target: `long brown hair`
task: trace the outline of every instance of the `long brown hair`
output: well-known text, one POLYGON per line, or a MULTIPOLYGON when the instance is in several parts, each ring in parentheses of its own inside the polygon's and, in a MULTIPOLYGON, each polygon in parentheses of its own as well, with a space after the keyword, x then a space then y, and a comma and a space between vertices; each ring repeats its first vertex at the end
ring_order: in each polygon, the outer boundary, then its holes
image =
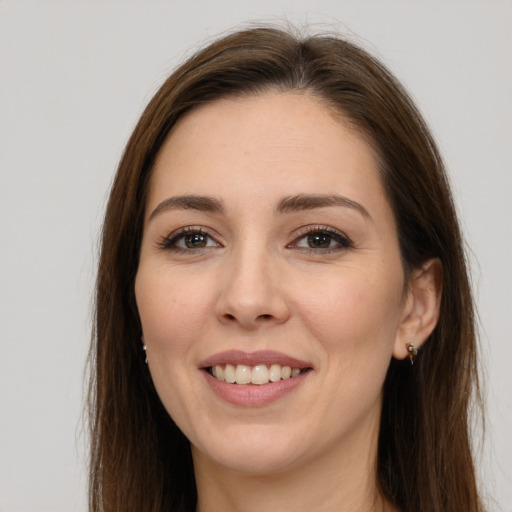
POLYGON ((378 456, 377 479, 383 493, 403 512, 481 512, 483 508, 478 495, 470 439, 470 406, 478 391, 473 304, 466 266, 463 243, 444 167, 433 138, 406 91, 380 62, 356 45, 334 36, 312 36, 303 38, 279 29, 265 27, 240 31, 220 39, 193 56, 167 79, 145 110, 126 147, 111 192, 105 217, 97 282, 95 328, 91 353, 90 415, 91 424, 90 511, 100 512, 193 511, 197 500, 189 443, 166 412, 153 387, 141 348, 141 329, 133 292, 138 263, 148 182, 158 150, 180 116, 198 105, 227 96, 257 94, 266 90, 303 91, 314 95, 351 122, 367 137, 379 157, 381 177, 396 219, 402 259, 406 274, 434 256, 443 264, 443 294, 439 322, 413 366, 392 360, 385 383, 378 456))

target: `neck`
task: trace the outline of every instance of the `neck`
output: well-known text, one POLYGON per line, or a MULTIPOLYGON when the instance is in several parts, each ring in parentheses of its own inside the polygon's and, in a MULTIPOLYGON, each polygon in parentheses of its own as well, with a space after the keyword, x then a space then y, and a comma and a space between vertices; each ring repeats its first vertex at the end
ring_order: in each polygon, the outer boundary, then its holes
POLYGON ((379 491, 376 478, 378 422, 374 432, 357 432, 356 438, 364 434, 365 442, 361 443, 352 439, 347 443, 341 443, 345 448, 329 447, 324 455, 313 460, 299 462, 292 467, 272 474, 251 474, 236 472, 221 466, 197 451, 193 449, 195 473, 198 493, 198 501, 197 512, 254 512, 264 510, 272 510, 300 512, 334 512, 397 512, 379 491))

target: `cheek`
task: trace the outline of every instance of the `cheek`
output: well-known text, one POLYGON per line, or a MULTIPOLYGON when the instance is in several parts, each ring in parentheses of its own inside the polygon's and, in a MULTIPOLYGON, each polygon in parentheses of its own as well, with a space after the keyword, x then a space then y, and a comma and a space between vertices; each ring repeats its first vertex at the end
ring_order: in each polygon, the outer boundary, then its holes
POLYGON ((161 354, 171 352, 177 354, 189 351, 198 332, 207 318, 207 313, 212 308, 207 286, 203 283, 198 283, 191 279, 180 278, 177 273, 172 273, 172 279, 164 273, 146 271, 142 267, 137 274, 135 288, 136 298, 145 341, 152 354, 161 354))
POLYGON ((333 417, 333 425, 346 425, 347 430, 371 411, 375 411, 375 405, 380 400, 382 388, 391 359, 395 339, 400 320, 402 283, 400 272, 397 279, 385 277, 383 273, 371 273, 345 269, 338 279, 331 279, 329 285, 323 288, 322 293, 302 295, 303 300, 300 306, 303 322, 318 344, 318 353, 322 354, 321 367, 324 371, 325 379, 324 385, 329 391, 317 398, 319 404, 323 409, 326 418, 333 417), (332 408, 333 402, 337 404, 334 412, 332 408))
POLYGON ((170 272, 160 272, 142 267, 138 272, 135 285, 136 298, 145 342, 150 373, 157 392, 168 413, 180 426, 193 425, 193 408, 191 412, 189 390, 193 388, 196 371, 198 332, 204 331, 204 323, 211 307, 207 290, 200 283, 181 278, 175 273, 169 278, 170 272))
POLYGON ((304 285, 303 288, 316 289, 317 293, 295 293, 298 298, 297 309, 301 311, 303 320, 315 337, 323 346, 327 354, 340 356, 343 366, 358 364, 370 364, 382 362, 388 365, 400 320, 401 308, 402 278, 401 267, 395 271, 381 272, 379 268, 361 271, 361 267, 355 268, 346 267, 341 269, 324 282, 315 277, 315 286, 304 285))

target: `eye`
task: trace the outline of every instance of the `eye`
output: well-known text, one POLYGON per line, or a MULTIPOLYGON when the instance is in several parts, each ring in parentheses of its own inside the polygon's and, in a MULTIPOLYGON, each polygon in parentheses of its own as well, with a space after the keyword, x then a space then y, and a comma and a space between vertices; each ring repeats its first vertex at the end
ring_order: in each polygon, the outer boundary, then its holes
POLYGON ((199 232, 190 234, 182 235, 174 241, 174 246, 184 249, 192 249, 203 248, 216 245, 209 235, 199 232))
POLYGON ((219 247, 220 245, 212 236, 200 228, 188 227, 179 230, 164 239, 159 245, 160 248, 170 250, 188 252, 205 249, 213 247, 219 247))
POLYGON ((346 249, 352 247, 352 243, 348 237, 342 233, 329 227, 314 227, 312 228, 306 228, 303 232, 289 247, 304 249, 314 252, 329 252, 346 249))

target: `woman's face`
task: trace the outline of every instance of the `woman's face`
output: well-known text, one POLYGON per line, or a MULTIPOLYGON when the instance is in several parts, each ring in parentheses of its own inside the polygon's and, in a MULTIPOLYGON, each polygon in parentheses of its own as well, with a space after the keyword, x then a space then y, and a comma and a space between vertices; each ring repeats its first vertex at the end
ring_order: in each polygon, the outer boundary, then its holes
POLYGON ((159 153, 151 179, 135 290, 151 376, 164 406, 192 444, 196 465, 202 461, 239 471, 260 474, 281 471, 330 456, 361 457, 375 447, 379 425, 382 386, 394 349, 405 344, 403 325, 405 315, 404 280, 393 214, 379 179, 375 157, 365 140, 312 96, 298 93, 268 93, 250 98, 221 100, 196 108, 178 122, 159 153))

